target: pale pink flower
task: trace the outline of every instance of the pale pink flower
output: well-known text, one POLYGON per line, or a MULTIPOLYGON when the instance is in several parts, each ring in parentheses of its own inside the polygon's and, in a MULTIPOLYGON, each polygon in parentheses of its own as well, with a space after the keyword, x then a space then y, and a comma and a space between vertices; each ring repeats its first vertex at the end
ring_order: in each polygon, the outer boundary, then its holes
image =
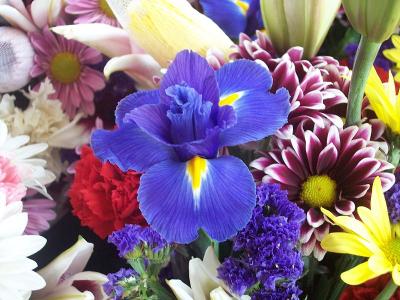
POLYGON ((42 198, 35 199, 30 199, 23 201, 23 211, 28 213, 28 222, 27 226, 25 230, 25 234, 33 235, 37 235, 49 229, 50 227, 49 221, 55 220, 56 214, 54 210, 56 205, 55 201, 48 199, 42 198))
POLYGON ((119 27, 119 24, 116 18, 108 4, 106 0, 67 0, 65 11, 70 14, 79 16, 74 20, 75 24, 100 23, 102 23, 117 27, 119 27))
POLYGON ((13 202, 20 201, 26 194, 26 189, 18 173, 17 169, 10 161, 10 160, 0 155, 0 191, 4 193, 6 198, 6 204, 13 202))

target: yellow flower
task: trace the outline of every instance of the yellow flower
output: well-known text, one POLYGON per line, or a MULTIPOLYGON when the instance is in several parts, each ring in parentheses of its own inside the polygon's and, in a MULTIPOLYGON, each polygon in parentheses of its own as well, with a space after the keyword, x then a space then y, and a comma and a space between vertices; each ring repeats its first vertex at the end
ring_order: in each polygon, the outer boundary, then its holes
POLYGON ((382 83, 381 80, 376 71, 375 68, 372 68, 368 79, 366 88, 365 92, 368 99, 372 108, 378 117, 395 134, 400 134, 400 94, 396 95, 396 89, 393 77, 389 70, 389 81, 386 83, 382 83))
POLYGON ((398 35, 393 35, 391 39, 395 47, 396 48, 388 49, 384 50, 383 52, 384 56, 396 64, 395 68, 397 72, 397 73, 395 77, 395 81, 400 82, 400 36, 398 35))
POLYGON ((326 36, 340 6, 341 0, 261 0, 261 9, 265 26, 267 31, 276 50, 282 54, 291 47, 296 46, 300 46, 304 48, 304 55, 307 57, 313 57, 319 50, 326 36))
POLYGON ((400 0, 343 0, 343 5, 347 16, 354 29, 361 34, 366 37, 371 41, 380 43, 388 39, 400 22, 400 16, 399 12, 400 8, 400 0))
POLYGON ((125 1, 117 0, 107 0, 123 27, 127 29, 136 43, 149 54, 163 67, 167 67, 179 51, 186 49, 190 49, 195 51, 201 55, 206 56, 208 49, 215 49, 221 51, 227 58, 233 43, 225 33, 210 19, 196 10, 185 0, 129 0, 125 1))
POLYGON ((372 191, 371 202, 371 209, 364 207, 358 207, 357 212, 361 221, 353 217, 343 216, 335 217, 332 213, 325 209, 321 209, 324 214, 335 224, 342 228, 344 232, 337 232, 328 234, 321 242, 321 246, 326 250, 331 252, 354 255, 368 258, 368 260, 341 274, 341 277, 344 282, 351 285, 357 285, 391 271, 393 280, 396 285, 400 285, 400 237, 390 222, 380 179, 378 176, 374 182, 372 191))

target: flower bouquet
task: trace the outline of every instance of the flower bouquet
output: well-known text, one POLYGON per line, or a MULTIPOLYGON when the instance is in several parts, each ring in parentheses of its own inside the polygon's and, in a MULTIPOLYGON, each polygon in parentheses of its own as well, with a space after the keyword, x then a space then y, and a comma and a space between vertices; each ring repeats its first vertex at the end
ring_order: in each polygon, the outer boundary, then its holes
POLYGON ((0 0, 0 300, 112 299, 119 300, 191 300, 400 299, 400 45, 400 0, 11 0, 0 0))

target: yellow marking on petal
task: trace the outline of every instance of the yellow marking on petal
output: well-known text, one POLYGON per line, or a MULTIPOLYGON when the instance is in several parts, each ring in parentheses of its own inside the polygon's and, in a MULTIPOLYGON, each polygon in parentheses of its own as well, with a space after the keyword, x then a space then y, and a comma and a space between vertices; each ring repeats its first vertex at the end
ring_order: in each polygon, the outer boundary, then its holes
POLYGON ((243 96, 244 92, 237 92, 235 93, 229 94, 220 98, 219 105, 221 107, 226 105, 230 105, 231 106, 239 99, 243 96))
POLYGON ((116 19, 115 18, 115 16, 112 10, 109 5, 108 6, 107 0, 99 0, 99 7, 102 12, 107 16, 110 18, 116 19))
MULTIPOLYGON (((206 174, 207 172, 207 160, 198 156, 196 156, 186 163, 186 173, 188 176, 190 180, 192 188, 194 198, 198 201, 200 194, 201 190, 202 180, 206 174)), ((198 202, 196 200, 195 206, 196 207, 198 207, 198 202)))
POLYGON ((235 4, 241 9, 243 14, 246 15, 249 8, 249 4, 247 2, 239 0, 234 0, 235 4))

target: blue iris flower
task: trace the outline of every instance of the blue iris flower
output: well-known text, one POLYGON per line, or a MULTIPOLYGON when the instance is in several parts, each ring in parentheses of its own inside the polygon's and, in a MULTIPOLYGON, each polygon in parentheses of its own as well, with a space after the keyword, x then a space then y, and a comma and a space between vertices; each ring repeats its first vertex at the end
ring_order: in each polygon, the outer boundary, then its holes
POLYGON ((286 122, 289 111, 289 95, 285 89, 280 89, 274 94, 268 92, 272 84, 272 78, 266 67, 250 60, 241 60, 227 64, 217 71, 213 70, 204 58, 193 52, 185 50, 179 53, 168 69, 158 90, 136 92, 119 102, 116 112, 116 122, 118 127, 115 131, 99 130, 95 131, 92 137, 92 146, 96 155, 100 158, 116 164, 124 171, 132 169, 143 172, 138 195, 141 210, 148 223, 169 242, 187 243, 193 241, 198 235, 198 231, 201 227, 214 239, 222 241, 232 236, 246 225, 250 218, 255 204, 255 184, 247 167, 240 159, 230 156, 219 156, 220 147, 237 145, 261 139, 272 134, 286 122))
POLYGON ((260 5, 260 0, 200 0, 200 3, 203 9, 205 15, 211 19, 229 36, 236 39, 238 38, 241 32, 245 32, 250 35, 254 34, 255 30, 263 28, 260 5))

